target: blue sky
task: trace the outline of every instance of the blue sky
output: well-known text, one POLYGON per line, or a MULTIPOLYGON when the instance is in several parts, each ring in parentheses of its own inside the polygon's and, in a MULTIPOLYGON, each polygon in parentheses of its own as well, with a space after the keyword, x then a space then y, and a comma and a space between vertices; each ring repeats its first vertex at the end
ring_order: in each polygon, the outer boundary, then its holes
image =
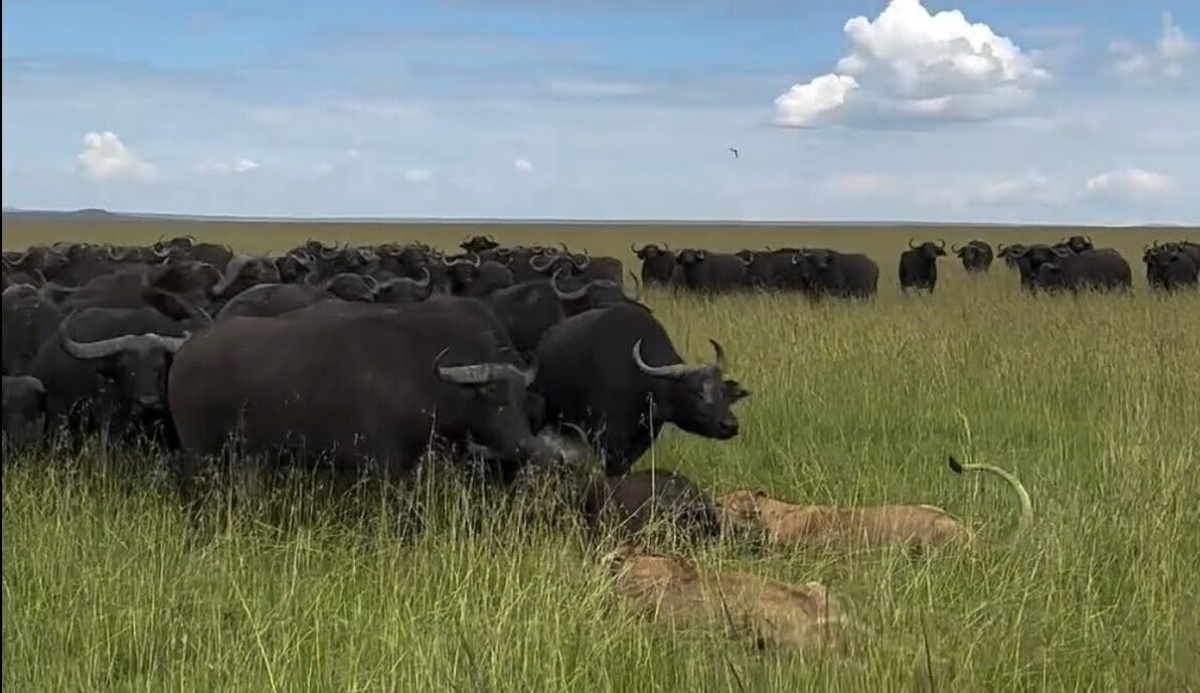
POLYGON ((3 6, 3 204, 18 207, 242 215, 651 219, 892 220, 1200 224, 1200 3, 1069 2, 1016 0, 785 2, 778 0, 503 0, 174 2, 15 0, 3 6))

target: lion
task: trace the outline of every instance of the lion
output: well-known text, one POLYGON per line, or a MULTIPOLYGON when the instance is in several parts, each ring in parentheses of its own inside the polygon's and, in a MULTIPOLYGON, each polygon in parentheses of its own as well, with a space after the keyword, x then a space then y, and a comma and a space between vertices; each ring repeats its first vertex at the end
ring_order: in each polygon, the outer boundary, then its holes
MULTIPOLYGON (((856 548, 872 548, 892 544, 903 545, 918 553, 934 546, 956 543, 974 547, 978 539, 960 520, 941 508, 929 505, 833 506, 799 505, 772 498, 765 491, 741 489, 717 497, 716 504, 724 531, 759 537, 772 546, 816 546, 834 544, 850 545, 856 548)), ((1017 495, 1020 507, 1020 519, 1016 528, 1004 543, 1011 544, 1023 536, 1033 521, 1032 503, 1025 487, 1013 474, 1000 468, 982 464, 961 464, 951 455, 948 466, 958 475, 966 471, 979 471, 999 476, 1009 483, 1017 495)))
POLYGON ((636 611, 674 625, 725 625, 738 635, 751 635, 759 648, 774 646, 806 651, 834 651, 842 648, 842 627, 846 620, 839 602, 821 582, 794 585, 738 571, 703 573, 679 556, 645 552, 631 541, 627 541, 601 560, 613 576, 618 590, 636 611))

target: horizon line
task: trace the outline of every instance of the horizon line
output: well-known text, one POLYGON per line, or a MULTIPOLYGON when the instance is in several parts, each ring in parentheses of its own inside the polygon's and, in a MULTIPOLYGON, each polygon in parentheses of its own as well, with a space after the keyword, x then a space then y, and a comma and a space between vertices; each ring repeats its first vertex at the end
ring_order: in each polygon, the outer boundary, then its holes
POLYGON ((1200 226, 1169 222, 1147 222, 1120 224, 1040 221, 1020 222, 992 221, 940 221, 913 219, 875 220, 817 220, 807 219, 787 220, 765 219, 660 218, 598 219, 562 217, 417 217, 240 215, 170 213, 166 212, 135 212, 115 211, 99 208, 65 209, 23 208, 3 206, 3 217, 59 217, 65 220, 92 221, 108 218, 135 221, 166 220, 206 222, 274 223, 423 224, 476 224, 509 225, 513 224, 614 226, 651 225, 670 226, 674 225, 807 227, 834 226, 859 227, 882 226, 951 226, 1019 228, 1023 227, 1140 228, 1152 227, 1190 229, 1200 226))

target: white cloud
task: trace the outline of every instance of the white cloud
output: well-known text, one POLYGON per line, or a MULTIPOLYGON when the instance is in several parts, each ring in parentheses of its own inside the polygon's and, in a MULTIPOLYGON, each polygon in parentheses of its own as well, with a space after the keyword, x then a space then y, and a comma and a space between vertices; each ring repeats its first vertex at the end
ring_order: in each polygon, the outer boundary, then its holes
POLYGON ((517 158, 514 162, 514 169, 520 173, 531 173, 534 169, 533 163, 523 158, 517 158))
POLYGON ((1145 81, 1163 78, 1170 79, 1182 76, 1186 63, 1196 54, 1196 43, 1188 38, 1169 12, 1163 12, 1161 16, 1162 34, 1154 46, 1144 47, 1130 41, 1115 41, 1110 44, 1110 51, 1114 56, 1113 70, 1120 76, 1134 81, 1145 81))
POLYGON ((250 159, 244 158, 228 162, 212 161, 200 162, 195 168, 196 173, 203 175, 218 175, 227 176, 244 174, 252 172, 260 168, 260 164, 250 159))
POLYGON ((421 184, 429 182, 432 177, 432 171, 426 168, 411 168, 405 170, 403 174, 406 181, 412 184, 421 184))
POLYGON ((127 179, 145 182, 155 179, 157 172, 157 167, 126 146, 115 133, 108 131, 86 133, 82 140, 84 148, 77 156, 74 171, 80 175, 97 181, 127 179))
POLYGON ((1078 178, 1074 185, 1050 177, 1036 168, 1031 168, 1017 176, 987 178, 967 181, 961 185, 949 187, 937 196, 938 200, 959 208, 1019 206, 1028 205, 1058 205, 1070 201, 1076 194, 1078 178))
POLYGON ((949 118, 987 118, 1015 110, 1030 103, 1038 86, 1048 80, 1051 74, 1009 39, 995 33, 986 23, 970 23, 960 10, 941 11, 931 15, 919 0, 892 0, 874 21, 859 15, 848 20, 843 28, 852 51, 837 62, 836 71, 793 86, 775 101, 777 125, 796 127, 812 124, 837 112, 852 112, 857 109, 879 115, 928 119, 949 118))
POLYGON ((1171 175, 1135 167, 1128 167, 1109 171, 1090 177, 1086 182, 1085 187, 1087 194, 1126 201, 1143 202, 1159 199, 1168 196, 1176 190, 1177 182, 1171 175))

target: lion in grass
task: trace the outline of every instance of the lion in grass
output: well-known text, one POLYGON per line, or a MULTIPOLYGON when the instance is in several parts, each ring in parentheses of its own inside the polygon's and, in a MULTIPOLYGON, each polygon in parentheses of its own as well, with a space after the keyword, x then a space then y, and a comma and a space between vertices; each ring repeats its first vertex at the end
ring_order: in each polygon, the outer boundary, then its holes
MULTIPOLYGON (((974 547, 976 535, 959 520, 941 508, 928 505, 835 506, 799 505, 772 498, 762 490, 734 490, 717 498, 716 503, 723 531, 760 538, 768 545, 794 547, 848 545, 854 548, 872 548, 887 545, 903 545, 918 554, 934 546, 955 543, 974 547)), ((1022 483, 1010 472, 990 465, 978 464, 961 464, 951 455, 948 466, 958 475, 966 471, 980 471, 1001 477, 1013 488, 1020 504, 1020 519, 1015 530, 1005 543, 1010 545, 1024 535, 1033 520, 1033 510, 1029 495, 1022 483)))
POLYGON ((843 644, 842 629, 845 619, 839 602, 822 583, 816 582, 794 585, 738 571, 702 573, 679 556, 645 552, 629 540, 601 560, 613 576, 618 591, 636 611, 674 625, 727 626, 734 634, 752 637, 759 647, 774 646, 806 651, 839 651, 843 644))

